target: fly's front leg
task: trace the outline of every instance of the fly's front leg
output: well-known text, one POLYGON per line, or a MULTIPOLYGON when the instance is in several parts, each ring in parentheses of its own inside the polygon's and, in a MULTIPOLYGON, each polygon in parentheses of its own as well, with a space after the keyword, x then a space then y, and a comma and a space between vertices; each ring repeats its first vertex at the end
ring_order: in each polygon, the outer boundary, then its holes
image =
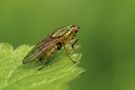
POLYGON ((78 62, 74 61, 70 55, 70 51, 69 53, 70 50, 65 46, 67 45, 64 45, 64 48, 68 56, 73 63, 77 63, 78 62))
POLYGON ((72 39, 72 40, 67 43, 69 44, 65 44, 63 45, 66 52, 70 59, 73 63, 77 63, 78 62, 74 61, 70 55, 70 54, 72 51, 75 52, 74 47, 75 43, 76 44, 78 40, 78 38, 76 38, 72 39))
POLYGON ((77 43, 78 39, 79 38, 75 38, 70 41, 69 42, 70 47, 71 46, 73 52, 75 52, 74 45, 77 43))
POLYGON ((79 38, 74 38, 74 39, 70 41, 70 43, 73 49, 75 47, 73 46, 77 43, 78 39, 79 38))

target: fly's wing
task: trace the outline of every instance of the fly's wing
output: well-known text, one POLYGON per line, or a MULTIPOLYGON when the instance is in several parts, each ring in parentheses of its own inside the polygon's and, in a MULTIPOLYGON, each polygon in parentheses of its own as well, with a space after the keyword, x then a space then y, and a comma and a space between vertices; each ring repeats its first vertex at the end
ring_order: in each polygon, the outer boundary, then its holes
POLYGON ((49 34, 49 36, 38 43, 33 49, 33 50, 46 44, 47 42, 51 41, 50 36, 49 34))
POLYGON ((63 39, 61 38, 58 38, 54 39, 50 39, 43 41, 40 42, 42 43, 37 44, 26 56, 23 61, 23 64, 27 64, 27 63, 31 62, 37 58, 43 55, 44 54, 58 43, 63 39))

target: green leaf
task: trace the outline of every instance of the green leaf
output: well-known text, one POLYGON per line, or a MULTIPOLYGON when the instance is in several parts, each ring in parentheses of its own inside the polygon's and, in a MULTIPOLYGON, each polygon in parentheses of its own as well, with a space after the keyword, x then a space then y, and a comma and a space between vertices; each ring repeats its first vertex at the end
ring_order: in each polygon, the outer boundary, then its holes
MULTIPOLYGON (((22 64, 22 61, 25 56, 25 55, 33 48, 27 45, 22 45, 16 49, 15 49, 10 45, 7 43, 1 43, 0 46, 0 90, 69 90, 69 87, 67 83, 77 77, 83 72, 84 72, 84 69, 77 67, 77 64, 72 63, 69 58, 64 51, 65 50, 58 51, 56 55, 54 55, 55 58, 49 62, 47 66, 46 66, 41 70, 39 70, 37 69, 41 67, 41 63, 36 60, 34 62, 27 64, 22 64)), ((72 57, 73 59, 77 60, 78 63, 82 54, 73 54, 72 57)))

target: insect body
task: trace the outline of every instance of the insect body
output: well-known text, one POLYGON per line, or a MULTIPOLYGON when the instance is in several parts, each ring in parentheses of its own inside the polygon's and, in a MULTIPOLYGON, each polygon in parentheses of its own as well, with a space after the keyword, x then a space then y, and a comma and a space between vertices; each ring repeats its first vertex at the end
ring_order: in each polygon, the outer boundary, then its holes
MULTIPOLYGON (((48 38, 43 40, 34 47, 26 56, 23 61, 23 64, 26 64, 35 60, 35 59, 39 59, 41 61, 45 64, 46 64, 51 56, 56 50, 60 50, 63 46, 69 56, 68 48, 67 50, 66 45, 67 44, 69 44, 73 49, 73 47, 78 40, 78 38, 76 36, 77 31, 78 33, 79 27, 75 25, 70 25, 70 26, 63 28, 60 29, 56 31, 51 34, 49 34, 48 38)), ((76 62, 71 59, 73 63, 74 61, 74 63, 76 62)))

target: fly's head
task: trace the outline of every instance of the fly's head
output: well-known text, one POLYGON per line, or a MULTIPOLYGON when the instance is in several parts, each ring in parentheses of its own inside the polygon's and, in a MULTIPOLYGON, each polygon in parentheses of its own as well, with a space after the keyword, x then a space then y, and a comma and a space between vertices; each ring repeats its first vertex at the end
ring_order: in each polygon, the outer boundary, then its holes
POLYGON ((50 35, 52 38, 58 38, 62 37, 67 38, 70 36, 71 37, 76 36, 76 34, 79 30, 79 27, 76 25, 72 25, 65 27, 61 28, 54 32, 50 35))
POLYGON ((66 39, 71 40, 75 37, 77 32, 79 31, 80 27, 79 27, 76 25, 71 25, 67 27, 67 31, 65 35, 64 36, 66 39))
POLYGON ((70 32, 71 30, 71 33, 75 33, 76 34, 79 30, 81 28, 76 25, 70 25, 68 28, 70 32))

